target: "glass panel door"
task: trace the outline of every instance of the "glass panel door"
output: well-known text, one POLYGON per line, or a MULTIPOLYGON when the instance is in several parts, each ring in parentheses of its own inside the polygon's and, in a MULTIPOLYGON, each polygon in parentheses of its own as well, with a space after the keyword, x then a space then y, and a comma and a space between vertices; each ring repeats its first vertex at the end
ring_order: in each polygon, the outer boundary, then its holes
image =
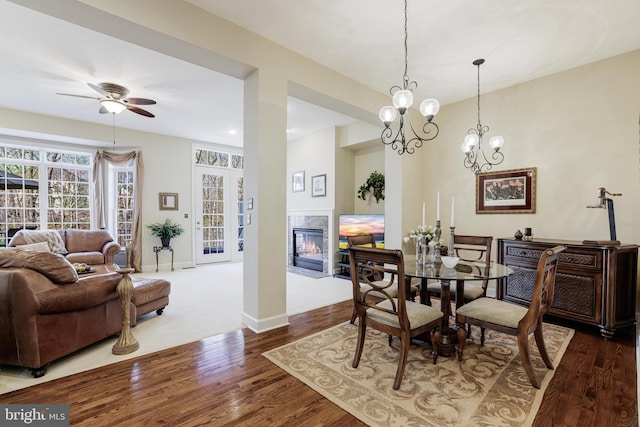
POLYGON ((204 168, 196 167, 197 192, 196 197, 196 210, 197 214, 195 235, 196 239, 196 263, 200 264, 213 262, 226 261, 231 259, 232 250, 230 228, 230 203, 229 172, 225 170, 219 170, 211 168, 204 168))

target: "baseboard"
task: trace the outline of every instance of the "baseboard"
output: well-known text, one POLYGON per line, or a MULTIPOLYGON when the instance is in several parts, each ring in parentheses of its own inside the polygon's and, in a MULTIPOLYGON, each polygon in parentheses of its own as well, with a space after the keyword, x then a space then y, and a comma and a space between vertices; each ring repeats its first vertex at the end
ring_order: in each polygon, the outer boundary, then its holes
POLYGON ((260 333, 275 329, 289 325, 287 313, 262 319, 258 319, 243 312, 241 316, 241 322, 247 327, 256 333, 260 333))

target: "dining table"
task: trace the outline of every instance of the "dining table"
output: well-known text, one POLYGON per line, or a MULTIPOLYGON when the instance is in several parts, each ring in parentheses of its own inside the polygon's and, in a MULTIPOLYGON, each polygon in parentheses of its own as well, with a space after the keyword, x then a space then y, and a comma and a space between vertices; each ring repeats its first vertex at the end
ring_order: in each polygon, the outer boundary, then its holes
POLYGON ((505 265, 493 262, 488 265, 479 261, 466 261, 460 260, 454 268, 448 268, 438 261, 432 264, 424 264, 418 263, 414 260, 407 260, 404 264, 405 275, 408 285, 412 278, 420 278, 420 303, 426 304, 426 292, 421 291, 426 287, 429 280, 438 280, 441 285, 441 310, 444 314, 441 329, 441 338, 438 347, 438 354, 446 357, 454 354, 455 330, 449 327, 449 318, 451 314, 451 293, 450 288, 452 280, 456 283, 455 302, 456 309, 464 304, 464 288, 466 282, 476 282, 499 279, 513 275, 514 271, 505 265))

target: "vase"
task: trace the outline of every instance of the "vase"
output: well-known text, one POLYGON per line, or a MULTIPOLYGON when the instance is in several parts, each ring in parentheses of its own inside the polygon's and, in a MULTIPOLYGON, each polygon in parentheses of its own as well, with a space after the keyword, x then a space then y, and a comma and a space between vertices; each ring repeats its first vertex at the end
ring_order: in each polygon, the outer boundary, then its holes
POLYGON ((428 245, 428 251, 426 257, 426 265, 432 266, 435 265, 436 259, 436 247, 435 242, 431 241, 429 241, 427 247, 428 245))
POLYGON ((416 266, 422 266, 426 265, 427 257, 428 245, 427 238, 423 236, 415 236, 416 246, 416 266))

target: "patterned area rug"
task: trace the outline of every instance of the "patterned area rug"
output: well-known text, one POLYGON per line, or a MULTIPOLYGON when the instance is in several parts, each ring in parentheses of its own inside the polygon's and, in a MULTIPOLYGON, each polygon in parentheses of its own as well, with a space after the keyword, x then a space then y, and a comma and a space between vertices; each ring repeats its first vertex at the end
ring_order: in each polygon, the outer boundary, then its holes
MULTIPOLYGON (((399 390, 392 390, 398 359, 398 340, 390 348, 386 335, 368 328, 361 362, 357 370, 351 367, 356 344, 357 327, 348 322, 262 354, 271 361, 365 423, 372 426, 441 426, 445 425, 466 426, 523 426, 530 425, 539 407, 543 394, 555 371, 546 369, 532 339, 530 346, 532 364, 539 380, 543 378, 540 391, 532 387, 521 364, 515 337, 487 330, 485 346, 479 347, 479 329, 474 327, 471 340, 466 343, 462 362, 458 362, 456 357, 439 357, 436 366, 431 363, 430 348, 412 344, 403 381, 399 390)), ((573 335, 574 330, 544 323, 545 342, 554 367, 558 365, 573 335)))

